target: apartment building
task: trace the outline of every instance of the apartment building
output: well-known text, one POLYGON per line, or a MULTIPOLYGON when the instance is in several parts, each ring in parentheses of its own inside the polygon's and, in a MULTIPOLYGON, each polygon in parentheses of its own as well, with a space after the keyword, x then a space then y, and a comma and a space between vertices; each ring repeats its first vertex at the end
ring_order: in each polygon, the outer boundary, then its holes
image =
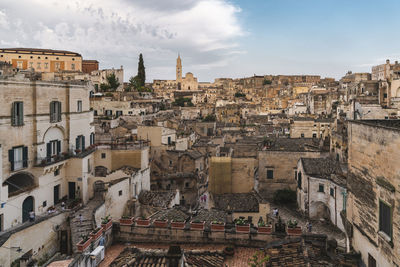
POLYGON ((69 71, 75 71, 79 72, 82 71, 82 57, 79 53, 68 51, 47 49, 25 48, 2 48, 0 51, 0 61, 11 63, 13 67, 22 70, 33 69, 37 72, 46 72, 69 71))

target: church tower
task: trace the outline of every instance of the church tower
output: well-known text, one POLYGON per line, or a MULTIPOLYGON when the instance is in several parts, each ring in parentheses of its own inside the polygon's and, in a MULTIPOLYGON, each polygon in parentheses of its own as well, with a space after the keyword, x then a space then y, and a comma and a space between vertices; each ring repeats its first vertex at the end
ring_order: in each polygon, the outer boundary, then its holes
POLYGON ((182 81, 182 64, 181 59, 179 53, 178 55, 176 67, 176 82, 181 83, 182 81))

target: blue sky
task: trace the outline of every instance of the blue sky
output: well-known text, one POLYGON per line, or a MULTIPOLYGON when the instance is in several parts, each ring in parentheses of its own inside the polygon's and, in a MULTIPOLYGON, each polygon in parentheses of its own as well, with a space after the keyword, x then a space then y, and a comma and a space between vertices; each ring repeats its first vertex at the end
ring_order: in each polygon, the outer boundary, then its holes
POLYGON ((138 54, 143 52, 148 83, 155 79, 174 79, 177 53, 181 54, 184 73, 190 71, 202 81, 211 81, 215 78, 222 77, 240 78, 257 74, 317 74, 322 76, 340 78, 349 70, 356 72, 370 71, 372 65, 383 63, 387 57, 393 61, 400 59, 400 33, 399 0, 239 0, 74 0, 60 1, 38 0, 0 0, 0 47, 32 47, 70 50, 81 53, 85 59, 99 59, 101 68, 124 67, 126 80, 137 72, 138 54))
POLYGON ((241 62, 249 68, 244 75, 272 73, 277 74, 316 74, 338 78, 344 75, 347 70, 358 71, 370 71, 370 65, 381 63, 387 58, 394 60, 400 59, 400 36, 399 32, 400 20, 399 12, 400 8, 400 1, 394 0, 385 1, 329 0, 262 0, 260 1, 234 1, 241 9, 239 17, 244 29, 248 34, 239 42, 248 53, 242 57, 241 62))

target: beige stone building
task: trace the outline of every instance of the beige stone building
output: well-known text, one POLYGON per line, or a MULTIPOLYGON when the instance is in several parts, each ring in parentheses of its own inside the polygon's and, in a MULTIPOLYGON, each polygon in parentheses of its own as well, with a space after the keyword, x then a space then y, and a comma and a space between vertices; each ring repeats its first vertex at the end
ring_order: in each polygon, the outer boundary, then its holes
POLYGON ((137 133, 138 138, 142 140, 149 140, 152 147, 167 146, 173 146, 176 141, 176 130, 174 129, 168 128, 161 126, 138 126, 137 133))
POLYGON ((2 48, 0 51, 0 61, 11 63, 13 67, 22 70, 33 69, 37 72, 46 72, 69 71, 73 71, 78 72, 82 71, 82 57, 79 53, 74 52, 59 50, 44 49, 24 48, 2 48))
POLYGON ((90 75, 90 79, 92 82, 94 86, 96 91, 100 90, 100 85, 102 84, 106 84, 107 82, 107 77, 112 74, 114 74, 120 84, 116 91, 123 91, 124 75, 124 71, 122 65, 120 69, 113 69, 115 68, 110 69, 96 70, 91 72, 90 75))
POLYGON ((333 123, 333 119, 316 119, 309 117, 294 117, 290 125, 290 138, 324 138, 330 135, 330 131, 333 123))
POLYGON ((319 144, 312 139, 307 139, 277 138, 273 139, 267 140, 262 150, 258 151, 257 160, 258 158, 258 169, 256 179, 256 187, 259 192, 263 192, 263 196, 267 198, 272 198, 275 191, 282 189, 287 189, 296 190, 297 163, 301 157, 313 158, 326 157, 329 153, 323 151, 319 146, 319 144))
POLYGON ((398 120, 370 120, 368 121, 350 121, 348 125, 349 151, 347 187, 349 192, 347 201, 346 210, 343 214, 347 222, 345 226, 347 234, 355 251, 361 253, 362 261, 369 266, 400 266, 400 232, 399 193, 398 188, 400 181, 399 173, 400 169, 399 161, 400 157, 400 129, 398 120))

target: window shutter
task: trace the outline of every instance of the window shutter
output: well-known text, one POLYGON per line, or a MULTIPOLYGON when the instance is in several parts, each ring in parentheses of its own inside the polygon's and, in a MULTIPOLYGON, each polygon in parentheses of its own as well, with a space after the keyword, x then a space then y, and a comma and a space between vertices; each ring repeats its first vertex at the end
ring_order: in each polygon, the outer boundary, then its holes
POLYGON ((57 140, 57 155, 59 155, 61 151, 61 141, 59 140, 57 140))
POLYGON ((75 149, 80 149, 79 137, 80 136, 76 137, 76 144, 75 149))
POLYGON ((51 143, 49 143, 51 142, 47 143, 47 160, 50 161, 51 157, 51 143))
POLYGON ((82 152, 85 148, 85 136, 81 136, 82 138, 82 152))
POLYGON ((54 118, 54 102, 50 102, 50 122, 53 122, 54 118))
POLYGON ((12 103, 11 114, 11 123, 14 127, 16 124, 16 114, 17 116, 16 107, 16 102, 14 102, 12 103))
POLYGON ((15 150, 11 149, 9 150, 8 151, 9 157, 9 161, 11 165, 10 169, 12 170, 10 171, 14 171, 14 151, 15 150))
POLYGON ((24 123, 24 119, 23 106, 23 102, 20 102, 18 106, 19 108, 18 116, 19 115, 18 121, 19 125, 23 125, 24 123))
POLYGON ((24 146, 23 149, 23 167, 26 168, 28 167, 28 147, 24 146))
POLYGON ((61 121, 61 102, 57 102, 57 109, 58 107, 57 113, 57 117, 58 115, 57 120, 60 121, 61 121))

